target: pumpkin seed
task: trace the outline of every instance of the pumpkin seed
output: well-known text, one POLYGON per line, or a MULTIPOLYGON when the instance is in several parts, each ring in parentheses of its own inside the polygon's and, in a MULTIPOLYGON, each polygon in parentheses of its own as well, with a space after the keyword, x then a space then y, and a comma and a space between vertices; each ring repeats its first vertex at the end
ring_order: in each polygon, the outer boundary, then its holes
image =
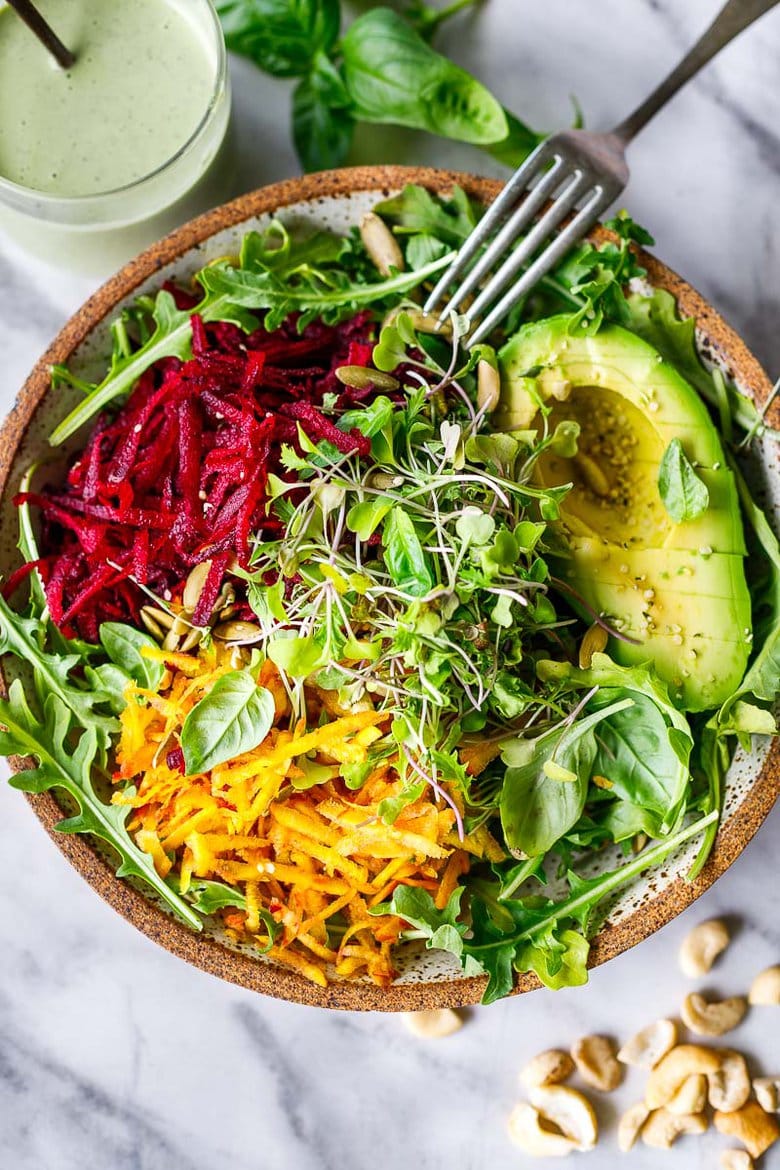
POLYGON ((369 256, 382 276, 389 276, 392 270, 404 271, 404 257, 397 240, 383 220, 373 212, 368 212, 362 217, 359 229, 362 241, 369 256))
POLYGON ((206 560, 195 565, 187 577, 182 598, 184 609, 191 614, 196 609, 211 568, 211 560, 206 560))
POLYGON ((373 388, 386 391, 393 391, 398 389, 400 384, 398 380, 390 374, 365 367, 356 365, 345 365, 335 369, 335 375, 341 383, 355 389, 362 390, 373 388))
POLYGON ((453 329, 451 318, 442 319, 436 314, 425 313, 422 309, 403 307, 396 307, 387 314, 382 323, 383 326, 393 324, 402 313, 408 317, 414 329, 418 332, 435 334, 448 339, 452 337, 453 329))
POLYGON ((499 401, 501 388, 499 371, 485 359, 481 359, 478 364, 477 371, 477 404, 480 411, 489 414, 494 411, 499 401))
POLYGON ((213 629, 213 636, 220 641, 241 644, 248 644, 258 641, 262 638, 262 629, 256 623, 240 620, 233 620, 220 623, 213 629))
POLYGON ((179 648, 181 652, 185 653, 193 649, 200 644, 202 636, 202 631, 198 628, 191 628, 185 637, 179 648))
POLYGON ((602 625, 595 623, 587 631, 580 644, 578 660, 580 669, 586 670, 591 668, 593 654, 605 650, 608 639, 608 633, 602 625))
POLYGON ((155 638, 161 640, 163 639, 165 632, 164 628, 156 621, 153 615, 157 612, 151 607, 142 607, 140 614, 142 623, 148 632, 155 638))

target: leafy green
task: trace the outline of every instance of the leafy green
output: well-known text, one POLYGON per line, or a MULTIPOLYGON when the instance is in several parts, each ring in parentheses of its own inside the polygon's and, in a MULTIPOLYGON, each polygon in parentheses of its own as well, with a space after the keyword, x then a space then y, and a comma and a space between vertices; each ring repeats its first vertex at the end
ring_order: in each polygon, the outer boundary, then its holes
POLYGON ((290 78, 306 76, 319 54, 329 52, 337 40, 340 24, 340 0, 214 0, 224 30, 227 47, 233 51, 251 58, 261 69, 275 77, 290 78))
POLYGON ((549 851, 577 822, 583 811, 593 764, 597 753, 595 729, 598 724, 634 704, 630 698, 622 699, 567 726, 562 726, 530 740, 519 738, 506 744, 501 757, 508 764, 501 793, 500 810, 503 834, 509 848, 528 857, 536 857, 549 851))
POLYGON ((402 508, 393 507, 384 522, 382 533, 384 548, 384 559, 392 580, 397 587, 409 595, 418 597, 426 595, 432 587, 433 579, 429 565, 413 523, 408 515, 402 508))
POLYGON ((204 772, 255 748, 263 741, 272 726, 275 710, 273 696, 267 689, 259 686, 248 670, 236 670, 221 676, 210 690, 189 712, 183 724, 180 738, 187 775, 204 772))
POLYGON ((658 481, 659 494, 667 512, 674 522, 678 524, 696 519, 706 511, 709 503, 709 493, 706 485, 696 473, 686 455, 679 438, 673 438, 666 449, 659 464, 658 481))
POLYGON ((319 56, 310 74, 300 80, 293 91, 292 106, 293 141, 299 158, 307 171, 319 170, 343 164, 347 157, 354 135, 355 119, 349 107, 349 99, 340 75, 327 57, 319 56))
POLYGON ((140 687, 155 691, 159 688, 165 670, 164 663, 143 655, 144 648, 158 650, 158 645, 150 636, 126 624, 111 622, 103 622, 99 630, 100 641, 111 662, 140 687))

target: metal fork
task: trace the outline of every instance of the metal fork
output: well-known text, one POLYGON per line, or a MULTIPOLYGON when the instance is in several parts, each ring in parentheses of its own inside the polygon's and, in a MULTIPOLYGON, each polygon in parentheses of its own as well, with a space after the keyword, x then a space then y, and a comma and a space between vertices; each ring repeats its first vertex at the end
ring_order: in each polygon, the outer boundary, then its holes
POLYGON ((633 113, 608 133, 567 130, 548 138, 534 151, 509 180, 436 285, 424 307, 426 313, 433 313, 452 284, 465 273, 464 277, 438 314, 442 320, 476 288, 480 291, 466 313, 471 323, 477 323, 467 338, 469 347, 484 339, 522 298, 540 281, 588 231, 624 189, 630 176, 624 150, 639 131, 693 76, 742 31, 777 4, 780 0, 728 0, 714 21, 676 68, 633 113), (485 284, 484 279, 499 262, 501 266, 485 284))

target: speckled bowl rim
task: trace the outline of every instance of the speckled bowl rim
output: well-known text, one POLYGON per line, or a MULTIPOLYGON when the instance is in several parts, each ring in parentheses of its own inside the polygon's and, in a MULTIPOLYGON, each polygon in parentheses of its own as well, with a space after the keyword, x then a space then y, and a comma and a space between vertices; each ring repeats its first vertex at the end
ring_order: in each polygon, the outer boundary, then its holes
MULTIPOLYGON (((120 301, 161 268, 218 232, 256 216, 299 203, 371 191, 379 198, 411 182, 439 192, 458 184, 479 201, 490 202, 501 189, 502 183, 457 172, 421 167, 382 166, 347 168, 284 181, 253 191, 188 223, 131 261, 87 300, 62 329, 32 371, 0 431, 0 494, 4 493, 12 463, 40 401, 50 388, 50 366, 68 362, 75 350, 120 301)), ((26 795, 33 811, 66 859, 107 903, 149 938, 202 970, 249 989, 301 1004, 347 1010, 411 1011, 470 1005, 480 1001, 485 984, 484 977, 432 982, 396 984, 385 990, 365 982, 336 982, 322 989, 294 972, 229 949, 176 921, 117 876, 85 838, 57 833, 54 827, 63 814, 52 794, 26 795)), ((642 941, 676 917, 715 882, 737 858, 766 818, 780 790, 780 746, 776 740, 748 795, 722 829, 706 867, 693 884, 678 879, 628 917, 598 934, 591 947, 589 966, 596 967, 642 941)), ((716 355, 761 405, 772 389, 768 377, 742 340, 698 292, 654 257, 642 253, 650 283, 672 292, 685 315, 694 317, 716 355)), ((533 974, 519 977, 514 995, 540 987, 533 974)), ((605 240, 609 234, 598 228, 593 238, 605 240)))

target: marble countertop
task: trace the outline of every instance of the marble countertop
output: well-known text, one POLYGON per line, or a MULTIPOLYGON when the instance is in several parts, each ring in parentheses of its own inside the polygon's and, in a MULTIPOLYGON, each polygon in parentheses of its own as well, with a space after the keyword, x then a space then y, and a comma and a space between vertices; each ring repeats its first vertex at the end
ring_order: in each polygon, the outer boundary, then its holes
MULTIPOLYGON (((707 984, 719 993, 742 993, 757 970, 780 959, 775 890, 780 819, 775 811, 732 870, 681 919, 593 976, 588 987, 559 993, 543 992, 468 1013, 465 1027, 455 1037, 435 1042, 413 1038, 398 1018, 320 1012, 260 998, 191 969, 134 931, 95 896, 45 838, 21 796, 2 784, 0 791, 2 878, 0 882, 0 1165, 11 1170, 209 1170, 224 1164, 234 1170, 393 1170, 400 1167, 508 1170, 528 1162, 506 1140, 505 1117, 518 1096, 517 1071, 535 1051, 597 1030, 623 1037, 659 1015, 674 1013, 689 987, 677 970, 675 952, 686 931, 705 916, 727 915, 736 939, 707 984)), ((780 11, 743 36, 647 130, 631 151, 632 180, 623 202, 656 236, 658 254, 692 281, 730 319, 774 377, 780 372, 780 219, 776 210, 780 172, 780 86, 780 11)), ((447 29, 441 43, 532 124, 553 127, 570 119, 569 93, 577 95, 592 127, 605 127, 645 94, 713 15, 717 0, 593 0, 585 6, 568 0, 522 5, 516 0, 488 0, 477 18, 462 17, 447 29)), ((6 238, 0 241, 0 406, 5 413, 35 357, 96 283, 29 261, 6 238)), ((236 126, 242 150, 241 190, 298 173, 287 130, 287 87, 234 62, 236 126)), ((379 127, 359 139, 353 161, 427 162, 500 174, 479 152, 379 127)), ((780 1073, 780 1013, 756 1008, 729 1041, 751 1054, 764 1073, 780 1073)), ((665 1156, 640 1148, 624 1159, 627 1166, 713 1167, 724 1141, 711 1132, 665 1156)), ((597 1104, 606 1131, 620 1109, 642 1095, 638 1076, 597 1104)), ((612 1168, 617 1156, 613 1132, 587 1159, 592 1170, 612 1168)), ((764 1164, 780 1168, 779 1149, 764 1164)))

